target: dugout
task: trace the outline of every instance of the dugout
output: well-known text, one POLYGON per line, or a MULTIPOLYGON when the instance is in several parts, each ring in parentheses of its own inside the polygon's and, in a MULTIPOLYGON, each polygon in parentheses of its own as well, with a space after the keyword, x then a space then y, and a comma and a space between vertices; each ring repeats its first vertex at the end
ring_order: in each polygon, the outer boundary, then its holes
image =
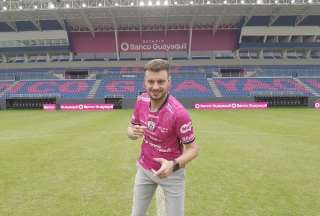
POLYGON ((256 102, 267 102, 269 107, 289 107, 287 106, 296 107, 307 107, 308 105, 308 97, 304 96, 256 96, 255 99, 256 102))
POLYGON ((123 103, 124 97, 105 97, 104 100, 105 103, 108 104, 112 104, 114 105, 114 109, 122 109, 123 107, 123 103))
POLYGON ((56 97, 12 97, 6 99, 6 108, 9 109, 41 109, 43 108, 43 104, 56 104, 56 97))

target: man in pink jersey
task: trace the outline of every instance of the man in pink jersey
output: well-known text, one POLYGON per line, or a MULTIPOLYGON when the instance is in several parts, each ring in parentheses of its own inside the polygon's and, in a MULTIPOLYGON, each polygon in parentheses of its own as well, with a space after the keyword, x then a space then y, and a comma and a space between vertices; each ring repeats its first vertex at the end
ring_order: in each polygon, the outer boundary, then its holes
POLYGON ((138 167, 137 173, 135 178, 132 216, 144 216, 147 210, 153 195, 158 185, 160 185, 164 191, 166 204, 167 216, 184 216, 184 189, 185 185, 184 176, 184 169, 187 163, 194 159, 198 154, 199 149, 195 141, 191 119, 186 109, 173 96, 169 95, 169 90, 171 82, 171 78, 169 72, 169 65, 167 61, 159 59, 155 59, 147 63, 144 68, 145 74, 144 82, 146 93, 141 94, 137 100, 132 117, 131 124, 128 128, 128 137, 134 140, 139 138, 143 138, 140 157, 137 163, 138 167))

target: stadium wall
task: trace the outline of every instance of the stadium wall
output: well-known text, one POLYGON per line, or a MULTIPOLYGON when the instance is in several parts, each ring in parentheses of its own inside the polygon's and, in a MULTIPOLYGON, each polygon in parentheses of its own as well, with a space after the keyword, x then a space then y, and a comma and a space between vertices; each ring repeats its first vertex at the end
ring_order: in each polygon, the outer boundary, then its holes
MULTIPOLYGON (((214 97, 210 97, 206 98, 178 98, 178 99, 185 107, 189 109, 193 109, 195 103, 216 102, 253 102, 255 101, 254 97, 218 97, 220 98, 214 97)), ((59 105, 65 103, 105 103, 104 99, 90 99, 78 100, 80 99, 74 100, 68 99, 65 99, 61 100, 57 100, 57 104, 59 105)), ((136 100, 135 98, 124 98, 122 105, 123 110, 124 109, 131 109, 134 107, 136 100)), ((320 98, 316 97, 309 97, 308 102, 308 107, 310 108, 314 108, 314 103, 315 101, 320 99, 320 98)))
POLYGON ((80 103, 87 104, 85 103, 91 104, 89 103, 96 104, 103 104, 105 103, 104 99, 75 99, 70 99, 58 98, 56 102, 58 105, 63 104, 76 104, 80 103))
POLYGON ((213 98, 185 98, 177 99, 187 108, 194 108, 194 104, 196 103, 213 102, 230 102, 239 101, 237 102, 244 101, 254 101, 254 98, 252 97, 218 97, 220 98, 215 97, 213 98))
MULTIPOLYGON (((213 97, 209 98, 178 98, 179 100, 185 107, 189 109, 193 109, 195 103, 208 102, 245 102, 243 101, 250 102, 255 102, 254 97, 223 97, 215 98, 217 97, 213 97)), ((57 99, 57 101, 56 102, 58 106, 62 104, 75 104, 82 103, 103 104, 105 103, 104 99, 57 99)), ((131 109, 133 108, 136 101, 136 99, 134 98, 125 98, 123 101, 122 108, 125 109, 131 109)), ((316 100, 320 100, 320 98, 318 97, 309 97, 308 100, 308 107, 310 108, 314 108, 314 104, 316 100)), ((4 99, 0 99, 0 109, 6 109, 6 100, 4 99)))
MULTIPOLYGON (((208 98, 178 98, 178 99, 185 107, 189 109, 193 109, 195 103, 214 102, 254 102, 256 98, 252 97, 210 97, 208 98)), ((124 99, 123 104, 123 108, 126 109, 132 109, 134 106, 136 99, 124 99)), ((320 98, 318 97, 308 97, 308 107, 310 108, 314 108, 314 104, 316 100, 320 100, 320 98)))
MULTIPOLYGON (((120 56, 127 53, 138 52, 142 53, 142 57, 144 52, 178 52, 176 51, 184 52, 188 52, 189 38, 189 31, 185 30, 178 31, 145 31, 141 32, 137 31, 123 31, 118 33, 118 44, 120 56)), ((116 45, 115 34, 112 32, 97 32, 94 37, 88 32, 73 32, 68 35, 71 42, 71 48, 74 53, 109 53, 116 52, 116 45)), ((237 37, 237 32, 234 30, 218 30, 215 35, 209 30, 195 30, 192 34, 192 38, 191 51, 208 51, 225 50, 232 51, 238 48, 237 37)))
MULTIPOLYGON (((222 97, 220 98, 210 97, 208 98, 178 98, 179 101, 187 108, 192 109, 195 103, 208 102, 216 102, 237 101, 254 101, 254 97, 222 97)), ((104 99, 57 99, 57 105, 66 104, 71 104, 86 103, 91 104, 89 103, 95 104, 93 103, 99 104, 103 104, 105 103, 104 99)), ((135 106, 136 98, 125 98, 123 99, 122 108, 125 109, 131 109, 135 106)))
MULTIPOLYGON (((207 98, 176 98, 187 108, 192 109, 195 103, 210 102, 220 102, 241 101, 250 101, 250 102, 254 101, 254 97, 218 97, 220 98, 214 97, 209 97, 207 98)), ((124 99, 123 104, 123 108, 126 109, 132 109, 134 106, 136 99, 124 99)))
POLYGON ((110 32, 99 32, 95 33, 95 37, 93 38, 90 33, 84 32, 77 32, 75 33, 69 33, 69 37, 71 44, 71 48, 73 52, 78 53, 89 53, 98 52, 96 53, 103 52, 115 52, 116 50, 114 33, 110 32))

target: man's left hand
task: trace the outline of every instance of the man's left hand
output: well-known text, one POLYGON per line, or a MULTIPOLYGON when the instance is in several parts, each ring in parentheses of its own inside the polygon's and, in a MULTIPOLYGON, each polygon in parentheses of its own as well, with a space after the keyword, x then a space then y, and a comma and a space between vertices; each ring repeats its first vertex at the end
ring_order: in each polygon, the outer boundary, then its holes
POLYGON ((154 158, 155 161, 161 164, 161 165, 160 169, 156 171, 154 170, 152 170, 155 176, 158 176, 160 178, 165 178, 169 176, 173 171, 174 162, 169 160, 167 160, 163 158, 154 158))

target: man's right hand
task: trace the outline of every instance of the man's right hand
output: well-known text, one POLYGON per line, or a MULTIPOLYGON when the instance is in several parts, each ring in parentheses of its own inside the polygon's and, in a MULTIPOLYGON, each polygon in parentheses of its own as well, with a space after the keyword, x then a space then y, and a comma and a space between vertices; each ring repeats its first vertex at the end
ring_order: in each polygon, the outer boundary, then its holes
POLYGON ((128 127, 128 137, 135 140, 135 139, 142 138, 144 136, 144 132, 146 128, 145 126, 136 125, 132 125, 128 127))

